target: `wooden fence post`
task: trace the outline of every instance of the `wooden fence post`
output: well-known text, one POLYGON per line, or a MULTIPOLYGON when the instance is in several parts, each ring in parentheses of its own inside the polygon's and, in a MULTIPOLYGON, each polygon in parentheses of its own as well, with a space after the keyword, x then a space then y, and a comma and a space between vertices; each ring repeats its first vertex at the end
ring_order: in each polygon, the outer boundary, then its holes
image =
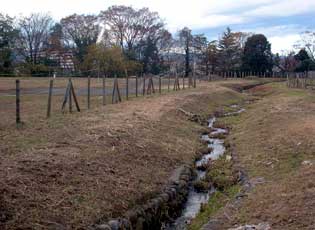
POLYGON ((183 84, 182 88, 185 89, 185 75, 183 74, 182 80, 182 84, 183 84))
POLYGON ((103 105, 106 105, 106 90, 105 86, 106 88, 105 81, 105 74, 102 79, 103 80, 102 83, 102 93, 103 101, 103 105))
POLYGON ((119 87, 117 76, 115 76, 114 85, 113 84, 112 99, 112 104, 117 103, 122 101, 121 98, 119 87))
POLYGON ((70 92, 71 94, 71 82, 69 79, 65 94, 64 99, 62 104, 62 108, 61 109, 63 113, 65 111, 65 107, 68 100, 68 96, 70 92))
POLYGON ((126 100, 130 99, 129 98, 129 79, 127 70, 125 70, 126 82, 126 100))
POLYGON ((113 83, 112 99, 112 104, 117 103, 117 96, 115 94, 116 90, 115 86, 116 88, 116 81, 117 77, 116 75, 113 83))
POLYGON ((78 101, 74 90, 73 84, 71 78, 70 80, 70 85, 71 83, 70 88, 70 93, 72 93, 73 98, 78 112, 80 112, 80 109, 78 101))
POLYGON ((159 94, 161 94, 161 75, 159 75, 159 94))
POLYGON ((136 97, 138 97, 138 75, 136 73, 136 97))
POLYGON ((170 90, 170 78, 171 78, 169 73, 168 80, 168 93, 170 90))
POLYGON ((88 76, 88 86, 87 91, 88 89, 87 96, 87 108, 90 109, 90 76, 88 76))
POLYGON ((47 110, 47 116, 45 117, 49 118, 51 113, 51 106, 52 94, 53 84, 53 80, 54 79, 50 80, 49 89, 48 99, 47 110))
MULTIPOLYGON (((72 91, 70 87, 69 96, 69 112, 72 113, 72 91)), ((71 78, 70 77, 69 82, 71 85, 72 83, 71 78)))
POLYGON ((147 93, 148 94, 155 93, 155 91, 153 79, 152 75, 151 74, 148 80, 147 93))
POLYGON ((20 80, 16 80, 16 123, 17 125, 21 123, 20 114, 20 80))
POLYGON ((145 89, 146 91, 145 86, 145 82, 146 78, 145 80, 145 74, 143 74, 143 97, 145 94, 145 89))

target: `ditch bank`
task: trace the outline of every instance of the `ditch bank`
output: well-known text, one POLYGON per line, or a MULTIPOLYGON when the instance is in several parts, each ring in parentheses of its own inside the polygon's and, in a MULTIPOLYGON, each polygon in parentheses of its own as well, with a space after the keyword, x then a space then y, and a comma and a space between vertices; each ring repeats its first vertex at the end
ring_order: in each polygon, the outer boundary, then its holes
POLYGON ((137 229, 137 230, 146 229, 158 230, 162 228, 164 223, 180 215, 182 208, 183 203, 187 200, 187 196, 189 191, 189 185, 191 180, 193 176, 193 167, 189 165, 184 165, 174 171, 174 172, 170 179, 170 183, 162 193, 155 198, 149 200, 146 204, 139 206, 135 207, 131 210, 126 213, 123 217, 116 219, 111 220, 104 224, 96 225, 91 229, 100 230, 137 229))
MULTIPOLYGON (((203 165, 207 165, 211 161, 215 160, 222 156, 225 152, 224 141, 221 136, 228 134, 228 129, 213 126, 216 119, 214 115, 207 121, 207 126, 210 131, 201 135, 201 141, 207 144, 208 149, 212 149, 208 153, 204 154, 191 165, 185 165, 175 170, 169 181, 169 183, 163 191, 156 197, 146 202, 145 204, 137 206, 127 212, 120 218, 110 220, 106 223, 93 225, 90 229, 97 230, 104 230, 135 229, 139 230, 148 229, 157 230, 164 229, 168 230, 185 229, 193 218, 198 214, 203 204, 207 202, 216 189, 214 185, 210 183, 205 189, 196 190, 196 182, 201 181, 206 175, 205 169, 201 169, 203 165)), ((192 121, 200 123, 206 123, 198 115, 182 111, 192 121)), ((247 90, 267 83, 258 83, 239 87, 238 89, 232 88, 237 91, 247 90)), ((236 111, 223 114, 223 116, 235 116, 245 111, 242 107, 236 111)), ((236 108, 236 105, 232 105, 232 107, 236 108)))
MULTIPOLYGON (((201 134, 201 142, 206 143, 208 151, 198 158, 193 165, 186 165, 179 168, 174 172, 167 187, 160 195, 155 198, 150 200, 145 204, 134 208, 126 213, 123 217, 108 221, 107 223, 94 226, 94 230, 106 230, 135 229, 139 230, 146 229, 151 229, 155 230, 163 229, 168 230, 185 229, 192 219, 199 213, 201 206, 207 203, 212 193, 217 189, 210 183, 201 189, 199 189, 197 184, 202 182, 206 177, 206 167, 210 162, 219 159, 225 152, 224 140, 221 137, 228 134, 227 128, 219 128, 213 127, 217 117, 213 116, 208 122, 207 126, 210 132, 201 134)), ((241 108, 239 110, 225 114, 225 116, 231 116, 239 114, 245 110, 241 108)), ((197 116, 192 114, 193 120, 200 120, 195 118, 197 116)))

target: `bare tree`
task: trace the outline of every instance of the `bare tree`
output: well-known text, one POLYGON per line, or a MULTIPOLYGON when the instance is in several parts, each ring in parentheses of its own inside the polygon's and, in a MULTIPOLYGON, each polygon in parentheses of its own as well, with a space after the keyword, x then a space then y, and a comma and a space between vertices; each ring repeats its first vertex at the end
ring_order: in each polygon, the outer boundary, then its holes
POLYGON ((295 44, 295 48, 302 49, 304 48, 307 52, 312 60, 315 61, 315 32, 313 31, 306 31, 301 34, 301 38, 300 41, 297 42, 297 44, 295 44))
POLYGON ((174 41, 172 35, 168 30, 163 29, 159 31, 156 41, 157 46, 159 51, 163 53, 169 53, 171 48, 172 48, 174 41))
POLYGON ((179 45, 183 47, 185 55, 185 76, 187 77, 191 71, 190 60, 191 62, 191 51, 193 44, 193 36, 190 29, 186 27, 183 28, 183 29, 179 31, 178 35, 179 39, 179 45))
POLYGON ((197 62, 200 62, 200 64, 207 47, 207 38, 202 34, 193 35, 190 29, 186 27, 183 28, 183 29, 178 32, 178 45, 182 50, 183 53, 184 51, 185 61, 185 76, 187 77, 192 70, 191 65, 193 61, 193 63, 194 67, 197 62))
POLYGON ((106 31, 107 36, 118 42, 121 47, 124 51, 127 50, 130 52, 132 51, 136 44, 138 44, 142 41, 147 39, 150 34, 155 33, 164 26, 164 25, 157 12, 151 12, 148 8, 144 8, 136 10, 131 7, 123 6, 112 6, 107 10, 100 13, 100 17, 105 25, 106 31))
POLYGON ((101 28, 97 22, 97 17, 92 15, 80 15, 74 14, 61 20, 61 25, 63 29, 63 33, 66 41, 68 45, 73 47, 75 51, 76 56, 79 62, 82 63, 86 54, 87 54, 87 50, 89 46, 96 43, 99 35, 101 31, 101 28))
POLYGON ((292 72, 297 68, 298 64, 298 62, 295 57, 295 53, 292 51, 285 51, 281 56, 283 57, 279 58, 279 63, 277 63, 279 68, 283 71, 288 72, 292 72))
POLYGON ((218 66, 219 55, 219 51, 217 47, 217 43, 219 43, 215 40, 208 43, 207 48, 205 52, 204 61, 204 63, 206 67, 206 75, 210 74, 208 73, 210 72, 214 72, 215 70, 218 66))
POLYGON ((203 72, 207 72, 205 63, 204 62, 205 57, 206 57, 208 41, 204 34, 196 34, 198 35, 193 35, 193 60, 195 71, 198 71, 199 73, 203 72))
POLYGON ((47 41, 49 32, 53 21, 50 15, 45 14, 34 13, 27 17, 21 17, 18 22, 20 33, 19 40, 20 38, 20 51, 25 57, 27 61, 32 64, 38 64, 46 42, 47 41))
POLYGON ((145 73, 148 72, 155 74, 159 73, 164 72, 169 69, 169 63, 168 61, 170 49, 173 43, 173 41, 171 33, 164 29, 162 29, 155 32, 151 34, 144 40, 137 44, 135 49, 138 59, 141 63, 143 67, 143 70, 145 73), (165 61, 166 58, 166 63, 165 61))

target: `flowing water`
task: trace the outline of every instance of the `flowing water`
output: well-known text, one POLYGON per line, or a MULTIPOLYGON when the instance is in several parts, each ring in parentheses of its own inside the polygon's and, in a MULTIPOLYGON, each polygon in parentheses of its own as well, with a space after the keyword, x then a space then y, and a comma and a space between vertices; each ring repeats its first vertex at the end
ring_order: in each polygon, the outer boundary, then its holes
MULTIPOLYGON (((194 187, 190 186, 189 192, 186 203, 182 212, 182 215, 173 222, 163 229, 170 230, 184 230, 191 221, 191 220, 195 218, 200 211, 201 205, 207 203, 213 192, 215 192, 215 188, 212 188, 205 192, 199 192, 195 191, 194 187)), ((196 168, 207 163, 212 160, 216 160, 225 153, 224 140, 217 138, 210 138, 209 135, 202 135, 201 139, 206 141, 208 143, 208 147, 213 150, 208 154, 203 155, 201 159, 196 162, 196 168)), ((208 127, 213 131, 209 134, 212 136, 220 134, 224 134, 228 133, 228 129, 216 128, 213 127, 216 120, 216 116, 208 120, 208 127)), ((196 169, 197 175, 194 181, 197 181, 202 179, 206 176, 206 172, 201 170, 196 169)), ((245 109, 240 109, 235 112, 230 112, 223 115, 225 116, 231 116, 239 114, 245 111, 245 109)), ((232 105, 231 108, 237 108, 239 105, 232 105)))

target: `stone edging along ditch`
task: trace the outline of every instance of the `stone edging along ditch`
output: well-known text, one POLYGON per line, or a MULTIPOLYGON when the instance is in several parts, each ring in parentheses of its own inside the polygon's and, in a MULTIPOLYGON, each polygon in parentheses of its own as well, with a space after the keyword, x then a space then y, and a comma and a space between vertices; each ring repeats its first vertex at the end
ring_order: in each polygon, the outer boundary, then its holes
MULTIPOLYGON (((155 230, 160 230, 163 224, 167 223, 176 218, 180 215, 183 208, 183 204, 186 202, 191 182, 194 177, 194 162, 190 165, 184 165, 176 169, 171 177, 167 186, 158 196, 148 201, 143 205, 139 205, 126 212, 125 215, 120 218, 110 220, 107 223, 95 225, 90 228, 92 230, 133 230, 131 229, 142 230, 146 229, 155 230)), ((253 84, 239 87, 233 89, 241 92, 257 86, 267 84, 265 83, 257 83, 253 84)), ((193 113, 189 120, 200 123, 203 119, 193 113)))
POLYGON ((192 179, 193 175, 193 167, 188 165, 184 165, 174 171, 169 183, 161 194, 154 198, 150 200, 145 204, 134 208, 126 212, 124 216, 120 218, 111 220, 104 224, 96 225, 91 229, 100 230, 108 230, 131 229, 138 229, 136 230, 149 229, 155 230, 161 229, 162 224, 175 217, 179 215, 183 204, 187 198, 190 180, 192 179))
MULTIPOLYGON (((143 230, 147 229, 154 230, 160 230, 166 224, 179 217, 183 209, 183 206, 187 200, 188 195, 192 180, 195 176, 195 167, 194 169, 195 162, 192 162, 191 165, 183 165, 174 170, 165 189, 156 197, 147 201, 144 205, 139 205, 126 212, 125 215, 120 218, 109 220, 107 223, 95 225, 90 230, 130 230, 134 229, 139 230, 143 230)), ((185 115, 189 117, 188 120, 202 124, 207 122, 201 122, 204 120, 199 115, 193 114, 185 115)))

